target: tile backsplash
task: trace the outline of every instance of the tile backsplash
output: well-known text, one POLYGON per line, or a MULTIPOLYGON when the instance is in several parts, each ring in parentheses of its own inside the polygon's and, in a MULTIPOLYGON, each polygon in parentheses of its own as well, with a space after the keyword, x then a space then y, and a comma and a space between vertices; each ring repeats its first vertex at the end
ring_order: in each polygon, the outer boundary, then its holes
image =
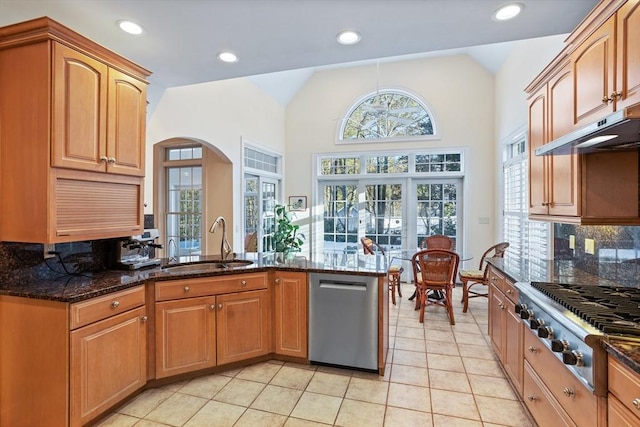
POLYGON ((640 275, 640 226, 581 226, 555 223, 554 228, 554 259, 573 260, 574 266, 591 274, 618 282, 622 284, 636 286, 640 275), (585 249, 585 239, 591 239, 595 242, 593 254, 588 253, 585 249), (570 248, 570 236, 575 236, 575 249, 570 248))

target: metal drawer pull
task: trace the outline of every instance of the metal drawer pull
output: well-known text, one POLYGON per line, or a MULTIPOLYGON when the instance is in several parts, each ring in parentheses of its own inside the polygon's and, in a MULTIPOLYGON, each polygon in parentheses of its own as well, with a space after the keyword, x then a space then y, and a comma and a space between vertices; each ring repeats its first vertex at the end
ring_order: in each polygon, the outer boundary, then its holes
POLYGON ((640 410, 640 398, 634 398, 632 402, 633 406, 637 409, 640 410))
POLYGON ((213 311, 214 311, 216 307, 215 304, 211 304, 210 306, 210 310, 213 311))
POLYGON ((142 316, 141 319, 142 322, 146 322, 148 319, 148 317, 146 316, 142 316))
POLYGON ((563 394, 568 397, 573 397, 575 395, 575 391, 574 390, 567 387, 566 386, 563 390, 563 394))
POLYGON ((223 307, 222 303, 218 304, 218 309, 222 309, 223 307))
POLYGON ((187 293, 189 292, 190 288, 187 286, 184 287, 184 292, 187 293))
POLYGON ((240 283, 242 287, 246 286, 247 282, 244 280, 243 279, 240 283))
POLYGON ((109 157, 108 160, 107 160, 109 164, 114 164, 116 163, 116 159, 113 157, 109 157))
POLYGON ((101 156, 100 158, 100 162, 106 163, 108 160, 109 159, 105 156, 101 156))
POLYGON ((119 301, 116 300, 111 303, 112 308, 116 309, 120 305, 119 301))
POLYGON ((526 398, 530 401, 533 402, 537 400, 538 400, 538 398, 532 395, 530 395, 526 398))
POLYGON ((528 349, 529 352, 533 353, 537 353, 538 351, 538 349, 534 346, 529 346, 528 349))
POLYGON ((280 278, 276 278, 275 281, 276 284, 279 284, 280 282, 280 278))

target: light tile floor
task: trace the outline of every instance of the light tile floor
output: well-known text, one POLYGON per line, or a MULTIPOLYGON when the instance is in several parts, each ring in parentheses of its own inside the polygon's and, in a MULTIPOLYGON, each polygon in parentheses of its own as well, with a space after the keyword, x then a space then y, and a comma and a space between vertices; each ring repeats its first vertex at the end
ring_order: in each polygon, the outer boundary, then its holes
POLYGON ((450 326, 443 307, 427 306, 424 324, 420 324, 412 302, 406 299, 413 291, 413 285, 402 284, 404 298, 399 298, 396 306, 390 304, 390 354, 385 376, 344 369, 302 365, 273 361, 147 390, 111 414, 98 425, 102 427, 130 427, 176 426, 195 427, 230 426, 347 426, 496 427, 502 426, 527 427, 534 426, 503 373, 490 346, 487 330, 487 298, 477 298, 470 301, 469 310, 465 315, 460 305, 461 289, 457 287, 454 292, 455 326, 450 326))

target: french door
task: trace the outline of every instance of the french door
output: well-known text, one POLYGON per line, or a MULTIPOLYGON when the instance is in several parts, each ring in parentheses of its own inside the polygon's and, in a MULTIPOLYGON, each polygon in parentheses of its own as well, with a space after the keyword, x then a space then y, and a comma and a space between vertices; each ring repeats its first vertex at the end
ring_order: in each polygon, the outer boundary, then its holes
POLYGON ((461 250, 462 234, 461 226, 462 206, 461 179, 408 179, 359 180, 340 182, 319 182, 321 202, 324 208, 323 250, 342 250, 351 251, 360 249, 360 238, 367 236, 388 250, 418 248, 425 236, 436 234, 444 234, 456 240, 456 249, 461 250))
POLYGON ((277 198, 278 181, 276 180, 249 174, 245 174, 244 183, 244 252, 268 252, 273 250, 273 234, 275 231, 275 215, 274 210, 277 198))

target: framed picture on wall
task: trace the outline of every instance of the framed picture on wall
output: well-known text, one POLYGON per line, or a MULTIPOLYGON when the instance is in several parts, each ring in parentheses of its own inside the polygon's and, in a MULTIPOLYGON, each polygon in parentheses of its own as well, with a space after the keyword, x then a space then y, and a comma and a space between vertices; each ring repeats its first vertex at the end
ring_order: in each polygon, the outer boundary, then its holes
POLYGON ((292 211, 303 211, 307 209, 307 197, 305 196, 289 196, 289 209, 292 211))

